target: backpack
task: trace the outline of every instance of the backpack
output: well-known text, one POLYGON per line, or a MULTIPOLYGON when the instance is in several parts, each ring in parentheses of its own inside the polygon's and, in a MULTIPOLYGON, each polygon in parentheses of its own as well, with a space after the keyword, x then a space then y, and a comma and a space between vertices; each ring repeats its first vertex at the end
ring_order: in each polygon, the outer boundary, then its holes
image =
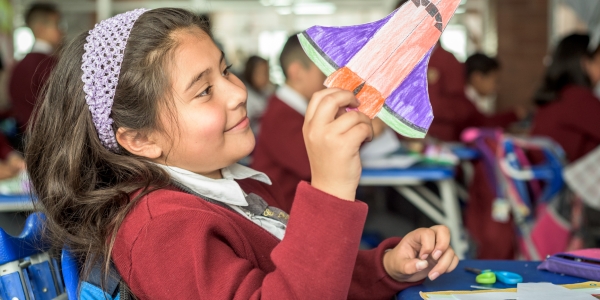
POLYGON ((135 299, 132 293, 119 274, 111 262, 108 279, 104 287, 101 286, 102 273, 101 270, 101 264, 98 264, 93 267, 87 279, 80 281, 79 267, 76 261, 72 255, 67 249, 63 249, 61 260, 62 271, 66 290, 69 300, 83 299, 88 300, 124 300, 135 299))

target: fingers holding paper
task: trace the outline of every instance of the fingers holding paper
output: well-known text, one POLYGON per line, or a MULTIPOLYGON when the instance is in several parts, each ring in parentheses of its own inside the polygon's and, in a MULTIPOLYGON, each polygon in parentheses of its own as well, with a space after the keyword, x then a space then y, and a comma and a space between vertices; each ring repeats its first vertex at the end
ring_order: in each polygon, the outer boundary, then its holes
POLYGON ((354 108, 360 104, 352 92, 332 88, 315 93, 309 103, 303 127, 303 134, 311 168, 312 180, 311 185, 316 188, 339 198, 354 201, 356 191, 362 170, 359 153, 360 146, 363 142, 371 140, 373 135, 373 130, 370 119, 361 112, 353 111, 345 112, 346 107, 354 108))

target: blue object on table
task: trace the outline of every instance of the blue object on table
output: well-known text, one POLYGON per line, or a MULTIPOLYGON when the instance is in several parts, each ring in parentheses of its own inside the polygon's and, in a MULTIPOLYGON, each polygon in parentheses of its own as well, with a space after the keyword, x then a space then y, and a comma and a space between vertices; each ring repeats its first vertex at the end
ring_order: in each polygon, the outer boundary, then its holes
POLYGON ((453 145, 451 146, 450 147, 452 152, 461 160, 474 160, 478 158, 479 158, 480 154, 478 150, 474 148, 463 145, 453 145))
POLYGON ((497 282, 500 282, 508 284, 515 284, 523 282, 522 276, 518 274, 513 272, 494 270, 482 270, 470 267, 466 267, 465 270, 475 274, 477 274, 475 281, 480 284, 493 284, 497 282))
POLYGON ((362 177, 399 177, 412 178, 430 181, 452 178, 454 176, 454 172, 451 167, 431 165, 427 165, 417 164, 418 165, 403 169, 362 169, 362 177))
MULTIPOLYGON (((475 290, 470 286, 475 284, 475 279, 476 275, 464 270, 465 267, 469 267, 483 269, 502 270, 519 274, 523 277, 523 282, 550 282, 556 284, 569 284, 590 281, 586 279, 537 270, 537 266, 542 262, 536 261, 517 261, 495 260, 462 260, 451 274, 444 274, 434 281, 426 280, 423 284, 409 288, 397 294, 396 300, 421 300, 419 292, 449 291, 454 290, 475 290)), ((497 282, 491 286, 498 289, 511 288, 515 288, 517 284, 506 284, 497 282)))
POLYGON ((491 270, 490 272, 494 273, 496 275, 497 281, 507 284, 517 284, 523 282, 523 277, 518 274, 513 272, 503 271, 499 271, 491 270))

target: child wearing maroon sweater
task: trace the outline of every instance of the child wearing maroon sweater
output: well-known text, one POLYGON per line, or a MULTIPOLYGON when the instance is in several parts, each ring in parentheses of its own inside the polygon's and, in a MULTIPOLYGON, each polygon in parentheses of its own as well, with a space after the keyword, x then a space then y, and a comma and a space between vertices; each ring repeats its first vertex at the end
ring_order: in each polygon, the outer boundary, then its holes
POLYGON ((534 119, 532 133, 534 135, 541 135, 550 137, 562 146, 569 161, 575 161, 600 145, 600 101, 594 94, 593 87, 600 83, 600 47, 596 46, 594 51, 590 51, 588 46, 590 39, 587 35, 574 34, 566 37, 559 43, 553 57, 552 63, 546 72, 544 83, 535 96, 535 100, 539 107, 538 111, 534 119))
POLYGON ((311 170, 303 136, 302 129, 309 100, 313 94, 325 88, 323 84, 326 77, 304 52, 296 35, 291 35, 281 51, 280 61, 286 80, 285 84, 279 87, 269 100, 269 104, 261 120, 261 134, 257 142, 253 155, 252 168, 264 172, 271 178, 275 179, 285 201, 280 208, 290 211, 298 183, 302 181, 311 182, 311 170))
POLYGON ((60 45, 63 35, 59 27, 61 17, 57 7, 49 3, 33 3, 25 15, 25 20, 27 25, 32 31, 35 37, 35 42, 30 52, 22 60, 17 63, 13 69, 9 83, 9 88, 11 104, 11 110, 17 122, 20 132, 24 131, 26 126, 33 111, 34 106, 49 75, 56 63, 56 59, 53 55, 54 50, 60 45))
POLYGON ((363 142, 371 139, 372 127, 368 116, 355 111, 347 112, 340 108, 359 106, 351 92, 331 88, 314 94, 307 108, 303 130, 313 181, 299 183, 290 215, 275 207, 281 202, 270 192, 270 179, 264 174, 235 163, 252 151, 255 143, 246 114, 246 91, 242 82, 227 70, 223 53, 215 45, 204 23, 197 15, 182 9, 160 8, 153 10, 134 10, 101 22, 94 29, 75 38, 65 49, 49 82, 49 87, 30 130, 26 158, 34 190, 47 217, 47 228, 57 247, 68 245, 83 264, 85 277, 89 267, 101 262, 105 275, 111 261, 134 295, 142 299, 388 299, 399 291, 428 277, 433 279, 454 269, 458 260, 449 244, 450 234, 444 225, 415 230, 401 239, 388 239, 372 251, 357 251, 368 207, 354 198, 362 167, 357 150, 363 142))

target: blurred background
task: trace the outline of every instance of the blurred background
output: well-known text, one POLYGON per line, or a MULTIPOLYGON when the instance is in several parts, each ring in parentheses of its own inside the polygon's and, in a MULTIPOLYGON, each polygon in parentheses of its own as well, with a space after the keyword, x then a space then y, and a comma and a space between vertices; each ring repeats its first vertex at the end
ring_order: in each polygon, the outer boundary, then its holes
MULTIPOLYGON (((395 8, 397 0, 329 0, 188 0, 166 1, 116 0, 59 0, 52 2, 57 5, 62 14, 61 25, 68 39, 92 27, 96 22, 121 12, 140 7, 153 8, 166 6, 187 8, 208 15, 212 23, 215 38, 221 45, 228 59, 233 65, 234 71, 241 72, 248 57, 257 55, 269 60, 271 81, 276 84, 283 83, 283 76, 277 58, 284 43, 289 35, 315 25, 350 25, 374 21, 384 17, 395 8)), ((563 35, 577 31, 586 31, 586 24, 564 0, 463 0, 456 14, 442 36, 441 41, 444 48, 451 52, 462 62, 472 53, 482 52, 490 56, 497 56, 502 63, 503 71, 500 75, 500 86, 510 86, 510 89, 499 89, 497 104, 498 111, 529 101, 542 76, 549 51, 563 35)), ((30 51, 34 42, 33 33, 25 26, 24 13, 34 1, 26 0, 0 0, 0 48, 2 63, 6 69, 22 58, 30 51)), ((0 98, 0 108, 7 106, 7 96, 0 98)))

